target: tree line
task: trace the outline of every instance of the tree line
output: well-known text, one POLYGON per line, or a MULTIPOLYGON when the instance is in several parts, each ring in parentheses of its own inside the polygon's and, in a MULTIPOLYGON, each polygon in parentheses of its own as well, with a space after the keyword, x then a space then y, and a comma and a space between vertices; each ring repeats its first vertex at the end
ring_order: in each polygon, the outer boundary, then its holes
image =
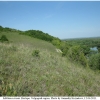
POLYGON ((24 31, 19 33, 19 34, 26 35, 36 38, 50 42, 51 42, 56 39, 59 40, 61 40, 59 38, 55 37, 52 36, 47 33, 45 33, 39 30, 27 30, 29 31, 24 31))

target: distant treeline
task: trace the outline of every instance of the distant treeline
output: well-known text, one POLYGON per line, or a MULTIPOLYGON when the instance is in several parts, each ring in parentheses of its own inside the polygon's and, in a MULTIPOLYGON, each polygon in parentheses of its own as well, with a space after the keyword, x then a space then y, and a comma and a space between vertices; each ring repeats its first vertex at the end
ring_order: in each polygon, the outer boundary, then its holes
POLYGON ((58 38, 53 36, 52 36, 47 33, 45 33, 39 30, 30 30, 24 31, 13 29, 8 27, 4 27, 0 26, 0 33, 1 31, 4 32, 9 32, 7 31, 12 32, 19 32, 20 35, 26 35, 36 38, 50 42, 52 42, 54 40, 62 41, 58 38))
POLYGON ((0 26, 0 32, 6 32, 10 31, 15 32, 22 32, 22 31, 15 29, 7 27, 4 27, 0 26))
POLYGON ((77 44, 86 46, 91 47, 96 47, 100 46, 100 37, 96 37, 92 38, 87 38, 73 39, 69 39, 63 40, 71 44, 76 45, 77 44))
POLYGON ((45 33, 39 30, 27 30, 29 31, 20 32, 20 34, 24 35, 28 35, 35 38, 41 39, 47 41, 52 42, 52 40, 56 39, 60 40, 60 39, 52 36, 47 33, 45 33))

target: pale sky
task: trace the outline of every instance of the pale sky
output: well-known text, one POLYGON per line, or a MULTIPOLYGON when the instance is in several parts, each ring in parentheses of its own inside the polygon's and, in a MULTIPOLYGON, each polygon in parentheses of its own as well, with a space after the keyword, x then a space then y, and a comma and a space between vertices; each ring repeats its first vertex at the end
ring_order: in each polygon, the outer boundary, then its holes
POLYGON ((23 31, 32 29, 35 30, 40 30, 53 36, 57 37, 61 39, 70 38, 91 37, 96 37, 100 36, 100 1, 60 1, 15 1, 0 1, 0 25, 4 27, 14 28, 16 29, 23 30, 23 31))

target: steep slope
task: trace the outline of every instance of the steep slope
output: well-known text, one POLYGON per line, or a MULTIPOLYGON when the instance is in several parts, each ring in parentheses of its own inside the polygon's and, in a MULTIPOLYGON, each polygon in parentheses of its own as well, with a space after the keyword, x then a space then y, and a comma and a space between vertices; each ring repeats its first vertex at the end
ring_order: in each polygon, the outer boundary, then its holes
POLYGON ((72 63, 65 58, 60 56, 61 55, 57 55, 57 53, 51 52, 48 50, 38 49, 40 50, 39 57, 32 56, 33 50, 37 49, 33 47, 33 48, 26 47, 25 45, 14 46, 13 44, 1 44, 0 42, 0 74, 1 72, 0 79, 1 84, 0 87, 0 94, 3 95, 13 95, 22 96, 20 95, 27 96, 100 96, 100 73, 96 72, 96 73, 91 70, 87 68, 83 68, 83 67, 74 63, 72 63))
POLYGON ((47 42, 37 39, 15 33, 7 32, 9 33, 0 33, 0 35, 5 34, 7 37, 11 42, 9 43, 0 43, 0 94, 1 96, 5 95, 10 96, 56 96, 100 96, 100 73, 98 72, 92 71, 92 70, 88 68, 84 68, 83 66, 79 65, 76 63, 71 62, 66 58, 61 56, 60 53, 56 52, 55 47, 51 44, 47 42), (31 54, 33 54, 35 50, 39 50, 39 57, 34 56, 31 54))

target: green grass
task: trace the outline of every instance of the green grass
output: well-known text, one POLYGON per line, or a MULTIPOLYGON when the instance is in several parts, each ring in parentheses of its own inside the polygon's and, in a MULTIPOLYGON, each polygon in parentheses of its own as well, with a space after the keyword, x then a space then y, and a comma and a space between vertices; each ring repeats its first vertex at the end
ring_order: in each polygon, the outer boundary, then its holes
POLYGON ((21 44, 26 46, 30 48, 34 48, 32 47, 37 48, 44 49, 54 52, 56 52, 55 48, 56 49, 51 43, 43 41, 44 40, 37 39, 29 36, 21 35, 17 32, 1 32, 0 34, 0 38, 2 35, 6 35, 6 36, 10 42, 10 43, 14 43, 14 45, 18 45, 17 46, 21 44))
POLYGON ((7 35, 13 33, 9 33, 6 35, 7 36, 9 40, 14 41, 11 43, 0 43, 0 95, 13 96, 100 96, 100 72, 97 72, 90 69, 82 66, 76 63, 71 62, 66 58, 61 56, 59 53, 55 52, 55 47, 49 43, 47 42, 21 35, 15 34, 14 35, 18 37, 15 37, 10 35, 7 35), (34 50, 39 50, 39 56, 41 57, 36 57, 32 55, 32 54, 34 50), (38 44, 34 44, 34 43, 34 42, 38 44), (46 45, 42 45, 42 43, 44 44, 46 45), (26 43, 24 42, 27 41, 26 43))

